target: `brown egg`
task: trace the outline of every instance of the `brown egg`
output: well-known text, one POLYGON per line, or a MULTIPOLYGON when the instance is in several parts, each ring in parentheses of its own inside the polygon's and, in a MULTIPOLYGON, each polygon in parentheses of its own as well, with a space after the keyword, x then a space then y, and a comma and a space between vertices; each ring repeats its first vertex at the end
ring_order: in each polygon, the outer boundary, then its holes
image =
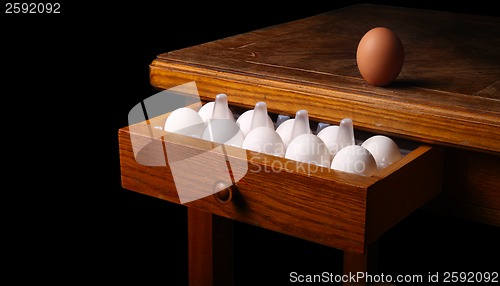
POLYGON ((404 47, 399 37, 392 30, 385 27, 375 27, 367 32, 361 39, 358 45, 356 59, 359 71, 367 83, 376 86, 386 86, 395 80, 401 71, 404 61, 404 47))

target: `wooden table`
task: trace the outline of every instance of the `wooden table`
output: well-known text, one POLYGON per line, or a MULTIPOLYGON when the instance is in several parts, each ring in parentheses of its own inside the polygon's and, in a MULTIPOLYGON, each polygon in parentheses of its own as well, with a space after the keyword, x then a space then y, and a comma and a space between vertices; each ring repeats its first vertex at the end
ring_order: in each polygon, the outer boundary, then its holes
MULTIPOLYGON (((257 101, 265 101, 270 112, 292 115, 299 109, 308 109, 311 120, 336 124, 343 118, 351 118, 357 130, 382 134, 419 144, 405 160, 372 178, 359 178, 325 169, 308 183, 325 192, 325 197, 314 197, 310 187, 298 184, 306 176, 295 170, 285 178, 277 176, 251 175, 244 178, 249 187, 236 184, 231 187, 235 195, 249 207, 244 209, 233 200, 227 205, 219 205, 211 198, 188 203, 190 285, 228 285, 232 283, 231 268, 231 221, 238 220, 344 250, 344 272, 367 270, 369 249, 378 237, 414 210, 421 207, 481 222, 500 226, 500 88, 500 18, 371 5, 355 5, 304 19, 158 55, 150 66, 150 83, 161 90, 194 81, 203 101, 212 101, 217 93, 226 93, 232 106, 251 109, 257 101), (370 86, 360 76, 355 59, 357 44, 366 31, 377 26, 386 26, 399 34, 405 49, 405 62, 400 75, 392 85, 385 87, 370 86), (269 202, 269 188, 278 191, 280 179, 297 183, 296 189, 307 195, 299 201, 305 209, 317 204, 324 213, 339 213, 338 218, 332 220, 312 212, 310 225, 306 220, 295 220, 286 215, 291 211, 300 211, 300 207, 290 209, 278 207, 278 219, 266 224, 255 212, 264 210, 269 202), (329 200, 329 196, 338 196, 340 204, 329 200), (328 226, 314 229, 322 222, 328 226), (329 201, 328 207, 319 202, 329 201), (341 212, 349 219, 339 217, 341 212), (355 222, 348 227, 350 218, 355 222), (303 231, 310 226, 311 232, 303 231)), ((133 153, 130 138, 134 132, 127 126, 119 131, 123 188, 180 203, 171 180, 163 178, 163 171, 138 164, 133 153)), ((211 149, 202 143, 166 134, 152 136, 161 141, 197 149, 211 149)), ((280 197, 284 206, 295 198, 293 187, 280 197)), ((146 122, 160 121, 166 118, 161 116, 146 122)), ((256 154, 247 152, 250 159, 256 154)))

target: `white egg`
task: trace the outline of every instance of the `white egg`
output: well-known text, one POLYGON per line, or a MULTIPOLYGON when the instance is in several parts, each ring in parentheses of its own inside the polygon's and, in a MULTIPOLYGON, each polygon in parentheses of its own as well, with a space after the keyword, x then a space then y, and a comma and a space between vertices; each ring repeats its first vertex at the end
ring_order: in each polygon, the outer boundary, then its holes
POLYGON ((289 144, 294 122, 294 119, 292 118, 287 120, 286 120, 279 125, 276 129, 277 134, 278 133, 282 140, 285 146, 285 150, 287 148, 289 144))
POLYGON ((182 107, 184 108, 179 108, 173 111, 167 118, 164 125, 164 131, 171 132, 186 135, 199 138, 201 137, 204 131, 205 127, 205 123, 196 111, 186 107, 182 107))
POLYGON ((333 125, 327 127, 323 129, 318 133, 318 137, 322 139, 328 147, 332 156, 335 156, 338 151, 343 148, 347 146, 355 144, 353 121, 349 118, 345 118, 340 121, 338 126, 333 125))
POLYGON ((362 146, 371 152, 376 162, 379 169, 384 168, 398 160, 402 158, 401 152, 397 144, 390 138, 386 136, 382 135, 376 135, 369 138, 363 142, 361 146, 362 146))
MULTIPOLYGON (((288 119, 283 122, 276 128, 276 132, 279 134, 282 139, 285 146, 285 150, 287 149, 290 142, 290 137, 291 139, 294 124, 295 120, 294 118, 290 118, 292 119, 288 119)), ((308 129, 309 133, 312 134, 312 130, 308 129)))
POLYGON ((205 123, 209 121, 212 115, 215 103, 213 100, 212 102, 208 102, 203 105, 199 110, 198 113, 205 123))
POLYGON ((244 140, 243 147, 245 149, 276 156, 283 157, 285 152, 284 144, 281 138, 275 130, 266 126, 261 126, 253 129, 248 133, 244 140))
MULTIPOLYGON (((215 101, 205 103, 199 110, 198 113, 200 115, 204 122, 208 122, 212 117, 213 112, 215 105, 215 101)), ((230 113, 234 119, 234 115, 230 109, 229 110, 230 113)))
POLYGON ((349 145, 339 150, 333 159, 330 167, 335 170, 356 174, 367 176, 373 175, 377 170, 377 165, 375 160, 371 153, 365 148, 361 146, 357 145, 349 145))
POLYGON ((242 147, 244 140, 244 134, 234 120, 228 119, 211 119, 207 124, 207 126, 203 132, 202 139, 222 144, 233 145, 231 146, 242 147))
POLYGON ((289 144, 285 154, 285 158, 297 161, 302 162, 328 167, 330 166, 331 158, 329 151, 326 145, 320 138, 313 134, 309 133, 304 133, 294 138, 289 144))
MULTIPOLYGON (((239 116, 236 122, 239 125, 245 136, 250 132, 251 128, 254 111, 253 109, 244 112, 239 116)), ((268 116, 268 125, 270 128, 274 128, 274 123, 271 118, 271 117, 268 116)))
POLYGON ((331 156, 333 157, 341 148, 341 147, 337 142, 337 137, 339 128, 340 127, 336 125, 332 125, 324 128, 317 134, 318 137, 324 141, 328 148, 331 156))

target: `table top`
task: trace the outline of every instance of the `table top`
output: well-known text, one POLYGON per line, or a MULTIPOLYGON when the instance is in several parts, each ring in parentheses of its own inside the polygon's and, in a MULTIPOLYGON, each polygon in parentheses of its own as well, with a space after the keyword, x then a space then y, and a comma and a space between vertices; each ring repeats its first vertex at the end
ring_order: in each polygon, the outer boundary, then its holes
POLYGON ((270 96, 266 97, 270 109, 289 111, 306 108, 313 119, 336 121, 350 116, 357 127, 381 133, 393 134, 425 142, 493 153, 500 153, 500 18, 366 4, 360 4, 302 19, 158 55, 151 65, 152 84, 161 87, 162 77, 158 70, 188 68, 199 76, 220 76, 233 83, 251 86, 272 88, 283 91, 284 100, 270 96), (405 48, 405 60, 401 73, 391 85, 384 87, 371 86, 362 79, 356 64, 356 50, 361 37, 370 29, 379 26, 390 27, 400 38, 405 48))

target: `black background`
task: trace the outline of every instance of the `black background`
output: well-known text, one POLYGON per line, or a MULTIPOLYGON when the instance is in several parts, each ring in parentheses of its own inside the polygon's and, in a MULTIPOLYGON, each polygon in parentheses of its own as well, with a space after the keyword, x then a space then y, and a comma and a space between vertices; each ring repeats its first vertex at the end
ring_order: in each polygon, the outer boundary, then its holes
MULTIPOLYGON (((317 14, 357 3, 353 1, 306 1, 276 3, 238 2, 174 3, 170 1, 150 3, 145 1, 114 5, 83 1, 78 3, 62 3, 60 15, 37 15, 5 14, 1 16, 2 93, 3 97, 2 120, 4 155, 2 198, 2 235, 5 247, 3 257, 8 272, 19 281, 35 279, 56 284, 72 285, 76 282, 149 285, 187 285, 186 208, 129 191, 121 188, 118 146, 118 129, 127 125, 127 114, 135 104, 157 92, 149 85, 148 66, 155 57, 161 53, 317 14)), ((425 274, 438 271, 499 271, 498 263, 500 235, 497 228, 418 210, 381 238, 379 271, 389 274, 425 274)), ((292 270, 313 275, 326 271, 341 274, 342 252, 238 223, 235 227, 235 278, 238 285, 272 284, 285 285, 292 270)), ((498 16, 491 1, 458 2, 444 5, 406 1, 374 1, 370 3, 493 16, 498 16)))

